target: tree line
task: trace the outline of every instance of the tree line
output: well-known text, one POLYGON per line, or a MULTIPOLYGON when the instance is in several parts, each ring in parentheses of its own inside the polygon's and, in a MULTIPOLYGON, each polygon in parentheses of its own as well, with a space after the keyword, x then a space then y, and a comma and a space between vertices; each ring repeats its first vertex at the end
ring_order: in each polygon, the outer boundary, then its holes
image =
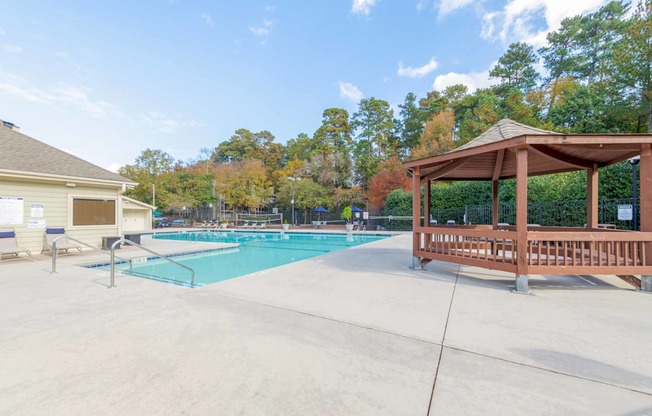
MULTIPOLYGON (((206 205, 222 200, 235 210, 259 210, 274 205, 284 209, 289 208, 294 190, 295 207, 308 210, 320 205, 329 208, 365 203, 382 208, 392 190, 408 190, 411 185, 401 161, 444 153, 473 139, 504 117, 532 126, 564 133, 644 133, 652 131, 652 0, 643 0, 635 4, 614 0, 593 13, 564 19, 559 29, 548 34, 546 45, 538 50, 523 42, 512 43, 489 73, 496 85, 471 92, 462 84, 428 92, 423 98, 408 92, 396 115, 387 101, 373 97, 361 99, 353 115, 343 108, 328 108, 323 111, 321 125, 311 134, 301 133, 281 144, 270 131, 253 132, 243 128, 213 148, 202 148, 195 160, 182 162, 161 150, 145 149, 132 165, 121 167, 119 173, 140 184, 127 195, 152 204, 152 187, 156 186, 156 205, 165 210, 206 205), (543 63, 545 74, 537 72, 537 63, 543 63)), ((583 180, 580 172, 531 179, 534 199, 553 197, 547 189, 552 187, 559 191, 554 197, 565 199, 583 192, 575 185, 583 180)), ((467 198, 482 199, 491 194, 483 185, 460 183, 446 185, 432 194, 449 203, 467 198)), ((630 167, 622 165, 612 168, 601 180, 601 197, 617 197, 630 188, 623 183, 624 172, 630 167)), ((502 192, 507 200, 511 199, 509 183, 502 192)))

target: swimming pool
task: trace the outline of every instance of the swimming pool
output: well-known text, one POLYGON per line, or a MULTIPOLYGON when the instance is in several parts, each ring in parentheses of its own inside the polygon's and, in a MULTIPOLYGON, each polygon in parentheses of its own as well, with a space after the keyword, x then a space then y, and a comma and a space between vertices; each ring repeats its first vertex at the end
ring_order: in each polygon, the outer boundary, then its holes
MULTIPOLYGON (((151 238, 162 239, 233 243, 238 243, 240 247, 173 257, 175 261, 193 269, 195 273, 195 286, 200 286, 221 281, 302 260, 330 252, 344 249, 389 237, 387 234, 343 234, 329 233, 253 232, 230 231, 228 232, 192 232, 155 234, 151 238)), ((161 259, 144 259, 134 263, 130 274, 183 285, 190 285, 190 273, 176 265, 161 259)), ((126 264, 115 267, 126 273, 129 268, 126 264)))

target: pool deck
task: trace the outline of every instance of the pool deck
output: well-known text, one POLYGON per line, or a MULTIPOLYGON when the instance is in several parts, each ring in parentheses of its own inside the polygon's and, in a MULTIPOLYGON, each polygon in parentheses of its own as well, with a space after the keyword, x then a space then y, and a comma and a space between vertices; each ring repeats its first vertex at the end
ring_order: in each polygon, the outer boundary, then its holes
MULTIPOLYGON (((652 415, 652 295, 638 292, 614 276, 530 276, 532 296, 509 293, 513 275, 449 263, 432 262, 423 270, 411 270, 411 233, 194 289, 119 274, 116 288, 108 289, 108 272, 74 266, 89 255, 62 255, 57 274, 50 274, 50 256, 0 261, 0 414, 24 415, 573 415, 652 415)), ((199 244, 144 239, 144 245, 160 250, 191 250, 199 244)))

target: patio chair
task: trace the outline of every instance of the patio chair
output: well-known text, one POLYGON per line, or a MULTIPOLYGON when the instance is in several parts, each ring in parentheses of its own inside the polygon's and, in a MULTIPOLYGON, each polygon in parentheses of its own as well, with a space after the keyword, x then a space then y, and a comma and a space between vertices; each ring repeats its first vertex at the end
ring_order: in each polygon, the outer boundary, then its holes
POLYGON ((262 229, 266 229, 266 221, 262 221, 260 224, 253 228, 262 229))
POLYGON ((82 248, 78 245, 69 241, 63 227, 47 227, 45 231, 43 248, 42 252, 51 251, 53 246, 54 240, 58 238, 64 236, 56 242, 56 247, 57 251, 65 251, 66 253, 71 249, 76 249, 80 252, 82 252, 82 248))
POLYGON ((247 228, 251 227, 249 225, 249 221, 247 220, 245 221, 244 221, 242 225, 238 228, 247 228))
POLYGON ((247 227, 244 228, 250 228, 252 229, 257 228, 258 221, 254 221, 247 227))
POLYGON ((17 257, 21 253, 27 253, 30 258, 32 256, 31 251, 25 248, 18 246, 15 232, 13 228, 0 228, 0 262, 2 259, 2 255, 7 254, 13 254, 17 257))

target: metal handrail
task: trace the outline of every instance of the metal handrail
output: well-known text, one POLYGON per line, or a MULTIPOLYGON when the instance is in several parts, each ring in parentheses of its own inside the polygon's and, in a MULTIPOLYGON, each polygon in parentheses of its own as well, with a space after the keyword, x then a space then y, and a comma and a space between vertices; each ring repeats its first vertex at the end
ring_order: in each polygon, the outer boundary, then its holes
POLYGON ((125 238, 121 238, 113 243, 110 250, 111 261, 110 268, 110 288, 115 287, 115 250, 116 246, 120 243, 126 243, 130 245, 138 247, 148 252, 166 260, 179 266, 190 271, 191 273, 191 288, 193 288, 195 279, 195 273, 193 269, 177 262, 173 260, 162 254, 158 253, 139 244, 125 238))
MULTIPOLYGON (((66 235, 62 235, 54 239, 52 245, 52 269, 51 273, 56 273, 56 268, 57 250, 56 245, 57 241, 63 238, 69 239, 74 241, 85 246, 93 249, 103 254, 111 255, 106 252, 95 246, 89 244, 85 242, 72 237, 66 235)), ((125 259, 121 257, 115 256, 119 259, 130 264, 130 272, 133 266, 133 263, 131 259, 125 259)))

